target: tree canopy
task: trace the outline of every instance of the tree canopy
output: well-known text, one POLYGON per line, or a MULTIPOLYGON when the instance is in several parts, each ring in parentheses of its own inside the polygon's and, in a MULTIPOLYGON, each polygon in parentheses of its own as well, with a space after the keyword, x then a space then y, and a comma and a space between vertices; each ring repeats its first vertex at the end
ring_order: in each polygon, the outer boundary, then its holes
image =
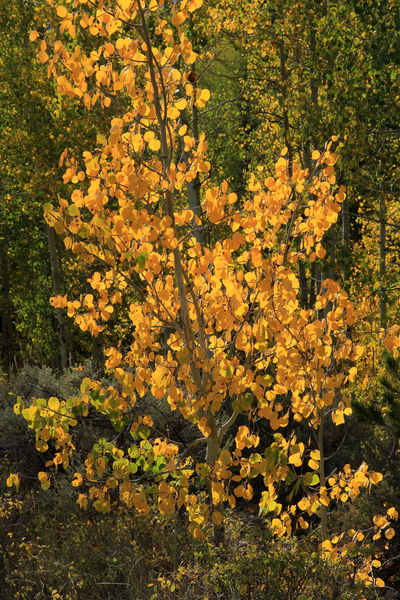
MULTIPOLYGON (((338 575, 359 598, 370 598, 382 586, 397 587, 390 569, 396 551, 398 496, 392 489, 398 456, 397 365, 400 344, 397 301, 397 145, 399 9, 390 0, 363 4, 348 0, 277 3, 256 1, 148 0, 13 2, 4 12, 4 56, 0 63, 3 102, 0 112, 3 207, 0 225, 2 250, 1 345, 3 366, 15 396, 16 424, 34 432, 30 443, 40 458, 33 477, 45 493, 61 496, 60 481, 69 481, 76 504, 90 515, 93 507, 101 516, 137 513, 160 524, 182 517, 191 536, 222 550, 232 535, 231 523, 241 511, 257 512, 274 549, 284 540, 319 539, 315 559, 352 570, 338 575), (18 394, 18 375, 30 363, 58 371, 57 382, 18 394), (379 486, 386 486, 387 500, 366 501, 379 495, 379 486), (74 372, 73 384, 57 383, 74 372)), ((6 488, 24 496, 29 478, 16 458, 4 466, 6 488)), ((165 598, 179 585, 159 576, 152 598, 165 598)))

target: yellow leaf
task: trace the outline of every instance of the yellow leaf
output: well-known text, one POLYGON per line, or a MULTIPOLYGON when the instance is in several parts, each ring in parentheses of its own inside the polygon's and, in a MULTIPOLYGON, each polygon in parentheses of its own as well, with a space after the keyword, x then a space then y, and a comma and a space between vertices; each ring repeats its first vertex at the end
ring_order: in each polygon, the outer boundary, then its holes
POLYGON ((318 160, 320 157, 321 156, 319 151, 318 150, 314 150, 312 153, 312 159, 314 160, 318 160))
POLYGON ((184 98, 182 98, 175 102, 174 105, 177 109, 181 111, 185 109, 187 105, 187 100, 184 98))
POLYGON ((185 21, 187 17, 186 16, 184 12, 179 12, 175 14, 171 20, 172 24, 178 27, 185 21))
POLYGON ((395 530, 392 528, 388 528, 385 533, 385 537, 390 540, 391 539, 395 536, 395 530))
POLYGON ((199 429, 205 437, 207 437, 211 434, 211 430, 209 426, 208 425, 208 421, 207 417, 203 417, 198 421, 197 425, 199 429))
POLYGON ((59 409, 60 404, 58 399, 55 397, 50 397, 48 401, 48 406, 51 410, 56 411, 60 410, 59 409))
POLYGON ((7 478, 6 483, 7 487, 11 487, 15 486, 16 490, 18 491, 20 483, 20 479, 19 475, 14 473, 10 473, 9 477, 7 478))
POLYGON ((149 141, 148 145, 149 149, 153 151, 157 151, 159 150, 161 146, 161 142, 157 139, 153 139, 149 141))
POLYGON ((48 476, 44 471, 43 473, 42 471, 38 473, 38 480, 41 482, 39 483, 43 483, 48 480, 48 476))
POLYGON ((307 498, 304 498, 298 502, 298 506, 300 509, 301 510, 306 510, 310 507, 311 503, 310 502, 307 498))
POLYGON ((68 12, 65 6, 59 5, 56 10, 57 15, 61 18, 65 18, 67 16, 68 12))
POLYGON ((210 91, 207 89, 197 90, 196 101, 196 106, 200 108, 204 107, 211 96, 210 91))
POLYGON ((162 387, 166 385, 166 377, 167 379, 169 373, 167 369, 161 365, 157 365, 152 375, 152 380, 155 386, 160 387, 162 387))
POLYGON ((49 59, 49 57, 47 53, 43 51, 40 51, 37 56, 38 60, 43 64, 49 59))
POLYGON ((74 478, 71 483, 72 483, 72 486, 77 487, 78 487, 82 484, 83 480, 83 476, 79 473, 75 473, 74 476, 74 478))
POLYGON ((39 37, 39 33, 35 30, 33 31, 31 31, 29 35, 29 39, 30 41, 34 41, 39 37))
POLYGON ((106 43, 104 47, 105 52, 107 52, 107 54, 111 54, 114 53, 115 49, 114 45, 110 43, 106 43))
POLYGON ((344 411, 339 409, 332 413, 332 420, 336 425, 340 425, 344 423, 345 423, 344 415, 344 411))
POLYGON ((325 506, 329 506, 330 502, 329 498, 325 495, 321 495, 320 499, 320 503, 325 506))
POLYGON ((190 11, 188 12, 193 12, 202 6, 204 0, 189 0, 188 4, 187 5, 187 9, 190 11))
POLYGON ((378 560, 375 559, 371 561, 373 562, 371 563, 373 567, 378 568, 381 566, 381 562, 378 560))
POLYGON ((376 587, 385 587, 385 584, 383 580, 379 578, 377 578, 376 577, 375 582, 376 587))
POLYGON ((389 523, 388 522, 385 516, 379 515, 377 515, 373 517, 373 522, 376 527, 383 528, 387 527, 389 523))
POLYGON ((308 465, 311 469, 316 470, 319 468, 319 463, 312 459, 308 461, 308 465))
POLYGON ((384 344, 386 348, 389 352, 394 352, 392 351, 400 346, 400 337, 392 335, 393 336, 388 335, 384 340, 384 344))
POLYGON ((378 484, 383 479, 383 475, 381 473, 377 472, 374 472, 370 474, 369 477, 370 482, 374 484, 378 484))
POLYGON ((288 462, 290 463, 288 464, 292 464, 297 467, 301 466, 302 462, 300 453, 299 452, 292 454, 289 458, 288 462))
POLYGON ((302 529, 306 529, 309 528, 309 523, 302 518, 304 517, 299 517, 299 522, 300 526, 302 529))
POLYGON ((81 509, 86 510, 88 505, 88 502, 86 494, 79 494, 77 501, 77 502, 81 509))
POLYGON ((41 484, 42 489, 46 491, 50 488, 50 481, 47 474, 44 472, 39 472, 38 474, 38 478, 41 484))

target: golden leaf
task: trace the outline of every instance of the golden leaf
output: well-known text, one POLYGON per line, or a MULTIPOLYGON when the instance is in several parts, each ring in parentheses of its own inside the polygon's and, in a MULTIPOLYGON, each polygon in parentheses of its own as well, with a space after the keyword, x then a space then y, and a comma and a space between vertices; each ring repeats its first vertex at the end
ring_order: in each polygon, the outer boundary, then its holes
POLYGON ((79 473, 75 473, 74 475, 74 479, 72 481, 72 486, 77 487, 78 487, 82 484, 83 480, 83 476, 79 473))
POLYGON ((59 5, 56 10, 57 15, 61 18, 65 18, 67 16, 68 12, 65 6, 59 5))

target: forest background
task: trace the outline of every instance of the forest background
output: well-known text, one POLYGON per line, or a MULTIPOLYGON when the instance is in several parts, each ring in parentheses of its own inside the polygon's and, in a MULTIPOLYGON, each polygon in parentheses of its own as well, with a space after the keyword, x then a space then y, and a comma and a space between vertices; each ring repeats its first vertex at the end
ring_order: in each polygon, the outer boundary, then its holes
POLYGON ((1 598, 8 599, 258 598, 297 600, 396 597, 400 596, 399 492, 400 384, 399 341, 399 204, 400 6, 396 0, 275 1, 269 0, 96 1, 0 0, 0 191, 0 301, 1 417, 0 440, 1 598))

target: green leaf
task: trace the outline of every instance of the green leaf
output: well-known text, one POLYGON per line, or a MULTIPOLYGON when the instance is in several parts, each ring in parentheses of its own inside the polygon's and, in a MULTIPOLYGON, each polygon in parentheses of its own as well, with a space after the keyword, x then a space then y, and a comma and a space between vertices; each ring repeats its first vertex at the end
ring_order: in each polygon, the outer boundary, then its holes
POLYGON ((75 204, 71 204, 68 208, 68 214, 71 216, 76 216, 79 214, 79 210, 77 206, 75 204))
POLYGON ((136 458, 140 455, 140 451, 138 447, 134 445, 132 446, 130 446, 128 450, 128 455, 132 458, 136 458))
POLYGON ((136 261, 138 265, 140 268, 144 268, 146 264, 147 259, 149 255, 147 252, 144 252, 136 257, 136 261))
POLYGON ((304 476, 303 481, 305 485, 317 485, 320 481, 319 475, 316 473, 306 473, 304 476))

